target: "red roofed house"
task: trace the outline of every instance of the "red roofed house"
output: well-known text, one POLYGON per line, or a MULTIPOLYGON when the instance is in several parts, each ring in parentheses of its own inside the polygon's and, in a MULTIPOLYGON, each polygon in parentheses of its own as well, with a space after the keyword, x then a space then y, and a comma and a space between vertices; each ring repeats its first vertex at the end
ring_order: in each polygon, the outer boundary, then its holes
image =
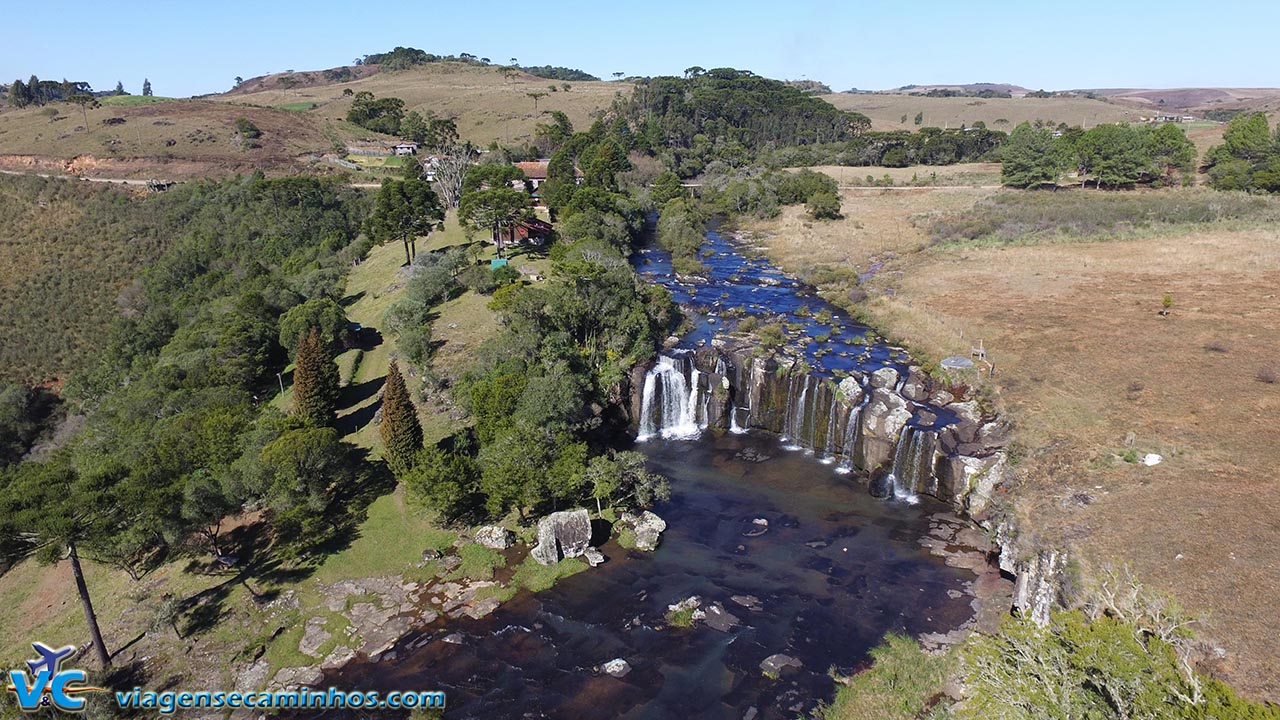
MULTIPOLYGON (((519 162, 514 164, 526 175, 534 201, 538 203, 538 188, 547 179, 549 160, 519 162)), ((575 169, 575 184, 581 184, 583 177, 582 171, 575 169)), ((523 186, 513 183, 513 187, 523 190, 523 186)))

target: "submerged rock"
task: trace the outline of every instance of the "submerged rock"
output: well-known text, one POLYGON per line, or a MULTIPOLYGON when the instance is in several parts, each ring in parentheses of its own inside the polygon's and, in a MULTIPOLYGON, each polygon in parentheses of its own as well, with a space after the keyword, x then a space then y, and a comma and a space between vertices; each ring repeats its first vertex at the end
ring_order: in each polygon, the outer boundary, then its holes
POLYGON ((497 525, 487 525, 476 528, 473 534, 475 542, 487 548, 498 550, 508 549, 514 543, 514 534, 509 530, 497 525))
POLYGON ((628 662, 621 658, 616 658, 607 662, 601 667, 602 671, 614 677, 619 678, 623 677, 629 673, 632 669, 628 662))
POLYGON ((798 668, 802 667, 802 663, 797 659, 781 653, 777 653, 766 658, 760 663, 760 667, 763 672, 769 675, 774 676, 780 675, 783 669, 790 667, 798 668))
POLYGON ((532 557, 539 563, 545 565, 553 564, 562 559, 582 556, 588 547, 591 536, 591 527, 589 513, 584 509, 556 512, 542 519, 538 525, 538 543, 531 553, 532 557))

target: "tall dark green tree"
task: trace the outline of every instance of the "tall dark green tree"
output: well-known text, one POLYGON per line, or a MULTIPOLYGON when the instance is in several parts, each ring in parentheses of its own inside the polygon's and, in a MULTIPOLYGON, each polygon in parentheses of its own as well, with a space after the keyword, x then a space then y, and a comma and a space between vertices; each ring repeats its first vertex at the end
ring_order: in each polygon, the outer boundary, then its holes
POLYGON ((317 328, 312 328, 299 342, 295 356, 294 384, 294 414, 309 424, 319 427, 330 426, 334 422, 340 394, 338 371, 327 346, 317 328))
POLYGON ((376 198, 373 212, 369 220, 371 235, 381 243, 399 239, 404 245, 406 256, 406 264, 412 263, 416 250, 416 238, 430 234, 440 226, 444 218, 444 211, 437 196, 427 181, 417 179, 385 180, 376 198))
POLYGON ((119 96, 128 95, 123 86, 122 81, 118 81, 116 86, 113 92, 113 95, 119 96))
POLYGON ((1013 187, 1026 188, 1056 183, 1063 171, 1063 156, 1049 130, 1033 128, 1030 124, 1024 122, 1017 126, 1011 134, 1009 140, 1003 147, 1001 176, 1002 184, 1013 187))
MULTIPOLYGON (((40 562, 55 563, 65 559, 69 562, 96 657, 102 668, 110 667, 111 662, 96 615, 81 563, 80 552, 82 546, 111 533, 115 525, 114 504, 106 491, 79 477, 64 457, 45 464, 26 463, 5 489, 2 512, 10 542, 20 543, 20 549, 35 555, 40 562)), ((6 548, 6 554, 11 554, 13 546, 6 548)))
POLYGON ((152 96, 152 87, 149 79, 144 79, 142 86, 142 96, 152 96))
POLYGON ((393 360, 390 364, 385 382, 381 409, 382 417, 379 430, 383 446, 383 456, 394 474, 400 476, 412 469, 417 454, 423 447, 423 432, 403 377, 397 363, 393 360))

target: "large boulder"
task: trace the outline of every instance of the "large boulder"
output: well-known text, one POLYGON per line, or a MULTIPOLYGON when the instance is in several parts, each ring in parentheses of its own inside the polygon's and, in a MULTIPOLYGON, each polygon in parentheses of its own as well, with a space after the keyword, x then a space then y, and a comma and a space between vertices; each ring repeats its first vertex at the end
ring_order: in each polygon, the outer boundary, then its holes
POLYGON ((896 369, 889 367, 885 367, 875 370, 871 375, 870 383, 873 388, 882 389, 895 387, 898 381, 899 375, 896 369))
POLYGON ((475 542, 487 548, 498 550, 504 550, 510 547, 514 541, 514 533, 498 525, 487 525, 476 528, 472 535, 475 542))
POLYGON ((853 407, 860 403, 864 395, 864 391, 858 379, 851 376, 842 379, 838 385, 837 390, 839 398, 846 406, 853 407))
POLYGON ((539 563, 545 565, 553 564, 565 558, 578 557, 585 553, 592 535, 589 513, 584 509, 556 512, 542 519, 538 525, 538 543, 531 552, 532 557, 539 563))
POLYGON ((647 510, 637 516, 625 512, 621 518, 623 523, 631 525, 636 539, 636 549, 644 551, 652 551, 656 549, 662 532, 667 528, 666 522, 654 513, 647 510))
POLYGON ((920 367, 912 366, 904 383, 901 390, 902 395, 911 401, 921 403, 927 401, 929 396, 928 389, 928 378, 920 367))

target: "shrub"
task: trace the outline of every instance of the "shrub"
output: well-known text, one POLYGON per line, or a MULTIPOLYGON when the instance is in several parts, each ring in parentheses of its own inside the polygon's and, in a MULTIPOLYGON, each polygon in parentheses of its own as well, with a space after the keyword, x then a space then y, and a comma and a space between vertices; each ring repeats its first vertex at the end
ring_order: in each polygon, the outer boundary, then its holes
POLYGON ((261 137, 262 133, 260 129, 251 121, 245 117, 239 117, 235 122, 235 126, 237 133, 246 139, 255 139, 261 137))
POLYGON ((816 220, 826 220, 839 219, 841 215, 841 202, 838 196, 832 193, 820 192, 812 196, 806 205, 807 212, 816 220))
POLYGON ((1259 369, 1256 375, 1258 381, 1268 384, 1275 384, 1277 381, 1277 372, 1275 368, 1271 367, 1264 367, 1259 369))

